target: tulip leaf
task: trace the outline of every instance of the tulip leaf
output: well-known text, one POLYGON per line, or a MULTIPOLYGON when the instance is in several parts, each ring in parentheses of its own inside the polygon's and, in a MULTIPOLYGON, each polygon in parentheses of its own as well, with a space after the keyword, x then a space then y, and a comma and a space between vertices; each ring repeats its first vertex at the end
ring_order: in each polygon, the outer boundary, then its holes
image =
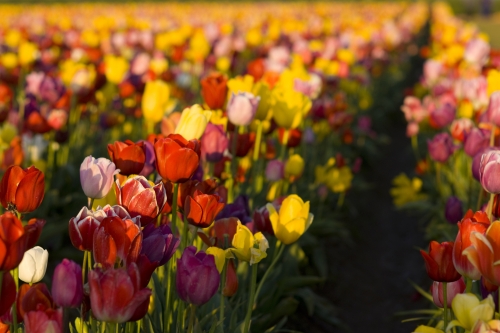
POLYGON ((295 293, 295 295, 300 297, 304 302, 306 306, 309 317, 314 315, 314 310, 316 301, 315 298, 316 296, 314 292, 309 288, 300 288, 302 289, 298 289, 295 293))
POLYGON ((288 319, 286 316, 282 318, 279 323, 265 331, 265 333, 277 332, 284 326, 288 319))
POLYGON ((430 301, 433 302, 433 298, 431 294, 430 294, 424 290, 419 286, 413 282, 411 281, 410 280, 411 285, 423 296, 430 301))
MULTIPOLYGON (((245 323, 245 321, 242 321, 236 328, 234 331, 234 333, 245 333, 244 329, 245 323)), ((251 329, 252 321, 253 320, 250 320, 249 325, 249 330, 251 329)))

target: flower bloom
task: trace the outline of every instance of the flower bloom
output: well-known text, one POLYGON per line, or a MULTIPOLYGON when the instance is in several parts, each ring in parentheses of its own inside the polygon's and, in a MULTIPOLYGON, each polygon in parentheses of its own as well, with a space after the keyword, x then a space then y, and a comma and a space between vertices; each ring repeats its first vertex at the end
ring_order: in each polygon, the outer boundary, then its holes
POLYGON ((473 128, 469 133, 465 135, 464 150, 467 155, 473 157, 479 152, 489 146, 489 142, 490 134, 489 132, 482 129, 477 128, 473 128))
POLYGON ((56 304, 62 307, 72 307, 72 308, 80 306, 83 298, 83 292, 82 273, 81 266, 73 261, 64 258, 63 261, 55 267, 52 283, 52 296, 56 304))
POLYGON ((298 196, 293 194, 288 196, 282 203, 281 207, 279 209, 279 213, 272 204, 267 204, 266 206, 269 213, 269 217, 276 237, 284 244, 290 244, 296 241, 310 226, 313 220, 313 214, 309 213, 309 201, 305 202, 298 196))
POLYGON ((0 271, 8 271, 17 267, 22 260, 26 249, 26 240, 25 227, 24 229, 21 222, 14 214, 7 212, 0 216, 0 271))
POLYGON ((140 289, 140 274, 136 264, 132 263, 127 269, 123 268, 118 269, 110 268, 103 271, 98 268, 90 271, 88 275, 90 290, 90 301, 92 313, 97 320, 115 323, 121 323, 129 321, 133 316, 135 312, 148 307, 151 294, 151 290, 147 288, 140 289))
POLYGON ((487 118, 489 122, 497 126, 500 126, 500 91, 496 91, 491 94, 489 103, 487 111, 487 118))
POLYGON ((220 276, 215 263, 215 259, 213 255, 209 255, 202 251, 196 253, 196 248, 193 246, 189 246, 184 251, 180 259, 177 260, 176 285, 177 295, 184 301, 196 305, 201 305, 209 301, 217 291, 220 281, 220 276))
POLYGON ((260 208, 255 210, 253 214, 253 221, 256 228, 258 230, 268 234, 274 237, 274 233, 272 225, 269 216, 269 211, 268 211, 266 206, 264 206, 260 208))
POLYGON ((169 226, 167 225, 163 225, 156 227, 152 224, 148 224, 142 231, 143 238, 142 245, 141 254, 145 254, 151 262, 157 261, 159 266, 164 265, 173 255, 179 245, 179 239, 173 235, 169 226))
POLYGON ((224 105, 227 93, 227 77, 220 73, 212 73, 200 80, 201 86, 201 94, 205 102, 210 109, 214 110, 221 109, 224 105))
POLYGON ((48 260, 48 251, 38 246, 36 246, 29 250, 24 253, 23 259, 19 265, 19 278, 23 281, 27 283, 36 283, 42 280, 45 274, 47 266, 48 260))
POLYGON ((161 80, 156 80, 152 81, 149 81, 146 83, 144 93, 142 99, 142 109, 143 115, 145 119, 154 123, 158 122, 162 119, 165 112, 167 108, 168 100, 169 102, 170 90, 168 84, 161 80))
POLYGON ((277 159, 268 162, 266 166, 265 172, 265 176, 267 180, 272 181, 276 181, 281 180, 284 176, 284 170, 285 166, 283 162, 277 159))
POLYGON ((252 94, 248 92, 241 92, 237 94, 232 93, 229 101, 227 107, 227 115, 230 122, 235 125, 240 126, 245 126, 249 125, 255 116, 260 99, 260 97, 256 97, 252 94))
POLYGON ((435 241, 431 241, 429 248, 429 253, 422 250, 419 250, 425 261, 427 273, 432 280, 440 282, 453 282, 459 279, 460 275, 454 267, 452 258, 454 242, 447 242, 439 243, 435 241))
POLYGON ((272 112, 273 118, 279 127, 282 127, 286 129, 298 128, 304 117, 309 111, 312 105, 311 100, 306 96, 297 92, 292 88, 288 89, 282 88, 275 88, 272 96, 274 103, 272 107, 272 112))
POLYGON ((22 213, 32 212, 39 207, 44 197, 45 185, 44 174, 33 165, 25 170, 15 164, 7 169, 0 183, 0 202, 5 209, 14 209, 22 213))
POLYGON ((477 297, 476 295, 469 293, 464 294, 457 294, 453 300, 451 306, 456 319, 450 322, 447 328, 447 331, 456 326, 463 327, 466 331, 470 331, 478 320, 488 321, 492 319, 495 311, 495 305, 491 295, 481 301, 477 297))
POLYGON ((454 224, 461 220, 463 213, 462 203, 460 199, 455 196, 452 196, 448 198, 448 199, 445 206, 445 217, 449 223, 454 224))
POLYGON ((9 311, 12 305, 16 299, 16 288, 14 280, 10 272, 6 270, 3 274, 2 284, 1 282, 0 287, 0 292, 1 296, 0 303, 0 317, 9 311))
POLYGON ((200 139, 204 132, 211 117, 211 111, 204 110, 197 104, 196 104, 189 108, 185 108, 182 112, 181 117, 175 129, 175 133, 180 135, 187 140, 200 139))
POLYGON ((209 123, 206 128, 204 133, 201 139, 201 155, 202 159, 213 163, 218 162, 223 159, 223 155, 227 148, 228 148, 229 142, 225 132, 223 130, 222 125, 216 125, 209 123))
POLYGON ((266 252, 269 247, 269 244, 267 240, 261 232, 256 233, 255 235, 244 225, 238 222, 237 229, 232 241, 232 246, 231 250, 238 259, 249 262, 250 265, 258 263, 267 256, 266 252))
POLYGON ((427 143, 428 148, 430 157, 435 161, 443 163, 447 161, 449 157, 453 154, 455 148, 453 144, 451 136, 447 133, 441 133, 434 136, 433 140, 428 140, 427 143))
POLYGON ((193 225, 201 228, 205 228, 211 225, 220 211, 224 208, 225 204, 220 196, 216 194, 205 194, 198 190, 196 190, 193 194, 186 197, 184 207, 185 215, 188 222, 193 225))
POLYGON ((292 182, 293 182, 302 176, 303 170, 304 172, 305 163, 304 159, 298 154, 293 154, 295 155, 290 156, 288 160, 285 162, 284 169, 284 176, 292 182))
POLYGON ((55 310, 51 308, 47 308, 49 309, 31 311, 26 313, 24 316, 24 321, 25 329, 26 333, 63 333, 63 316, 62 309, 55 310))
POLYGON ((80 180, 82 188, 86 196, 90 198, 99 199, 105 197, 108 193, 113 183, 113 176, 121 171, 116 168, 115 164, 106 158, 101 158, 95 159, 92 155, 85 158, 80 167, 80 180))
POLYGON ((474 123, 471 119, 467 118, 458 118, 460 119, 455 119, 452 123, 450 127, 450 131, 453 138, 458 141, 463 142, 465 138, 471 131, 474 127, 474 123))
POLYGON ((190 179, 198 168, 199 163, 200 147, 199 141, 195 139, 189 141, 179 134, 172 134, 167 137, 156 141, 154 146, 156 155, 156 167, 159 174, 164 180, 167 180, 173 183, 182 183, 190 179))
POLYGON ((113 144, 108 144, 108 153, 111 159, 115 164, 118 169, 120 170, 120 174, 128 176, 134 174, 139 174, 142 170, 144 166, 146 158, 144 146, 144 142, 135 143, 129 140, 127 140, 124 142, 117 141, 113 144))
POLYGON ((481 184, 487 192, 496 194, 500 193, 500 150, 492 150, 482 155, 480 165, 479 171, 480 179, 481 184))
MULTIPOLYGON (((462 294, 465 290, 466 286, 463 280, 459 279, 458 281, 447 283, 447 304, 450 305, 457 294, 462 294)), ((433 299, 434 304, 438 307, 443 308, 443 283, 441 282, 434 281, 431 287, 431 292, 433 299)))

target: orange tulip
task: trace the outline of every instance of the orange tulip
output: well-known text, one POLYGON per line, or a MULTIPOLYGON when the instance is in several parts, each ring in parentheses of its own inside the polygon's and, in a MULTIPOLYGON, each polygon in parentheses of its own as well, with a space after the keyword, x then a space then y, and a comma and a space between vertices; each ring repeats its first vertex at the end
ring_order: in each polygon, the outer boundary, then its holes
POLYGON ((485 234, 475 231, 472 232, 470 238, 472 245, 463 251, 463 254, 466 255, 470 262, 477 268, 481 275, 491 283, 500 287, 500 266, 497 264, 500 259, 500 222, 496 221, 490 225, 485 234))
POLYGON ((196 190, 193 195, 187 196, 185 201, 184 208, 186 218, 189 223, 197 227, 206 228, 210 226, 219 212, 223 209, 225 205, 220 196, 216 194, 204 194, 200 191, 196 190))
POLYGON ((221 109, 224 105, 227 94, 227 78, 223 74, 219 73, 212 73, 201 80, 201 87, 202 85, 201 93, 205 102, 210 109, 214 110, 221 109))
POLYGON ((117 169, 120 169, 120 174, 126 176, 134 174, 138 174, 142 171, 146 158, 145 153, 144 142, 135 143, 130 140, 127 140, 124 142, 117 141, 113 144, 108 144, 108 153, 111 159, 115 164, 117 169))
POLYGON ((165 182, 167 180, 173 183, 183 183, 190 179, 199 166, 200 152, 200 144, 198 139, 188 140, 178 134, 171 134, 165 138, 157 140, 154 145, 156 157, 156 169, 165 182))
POLYGON ((0 202, 5 209, 11 210, 15 210, 22 213, 26 213, 34 211, 41 203, 44 197, 45 183, 44 178, 44 174, 34 166, 32 166, 24 170, 19 166, 14 165, 8 168, 3 177, 0 183, 0 202))
POLYGON ((26 250, 26 237, 25 230, 20 220, 15 215, 10 212, 8 212, 0 216, 0 271, 8 271, 17 267, 23 259, 24 253, 26 250))

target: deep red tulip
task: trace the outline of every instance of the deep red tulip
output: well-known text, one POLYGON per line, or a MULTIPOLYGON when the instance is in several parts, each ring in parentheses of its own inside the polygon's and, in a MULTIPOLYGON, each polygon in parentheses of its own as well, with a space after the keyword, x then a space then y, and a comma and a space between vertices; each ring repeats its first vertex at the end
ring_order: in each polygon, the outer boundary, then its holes
POLYGON ((227 94, 227 77, 220 73, 211 73, 200 81, 201 85, 201 94, 205 102, 209 108, 213 110, 222 109, 224 105, 227 94))
MULTIPOLYGON (((237 142, 236 155, 238 157, 243 157, 247 155, 254 144, 256 134, 253 132, 248 133, 238 134, 237 142)), ((232 145, 234 134, 235 133, 231 132, 229 141, 231 146, 232 145)))
POLYGON ((111 268, 106 270, 96 269, 89 272, 90 298, 92 313, 98 320, 103 321, 117 323, 121 323, 129 321, 137 310, 141 307, 148 307, 151 290, 147 288, 140 288, 140 274, 136 264, 132 263, 128 268, 115 269, 111 268))
POLYGON ((139 174, 143 169, 146 158, 145 150, 143 142, 135 143, 129 140, 127 140, 124 142, 117 141, 113 144, 108 144, 108 153, 111 159, 115 164, 117 169, 120 169, 120 174, 126 176, 134 174, 139 174))
POLYGON ((237 291, 238 289, 238 278, 236 272, 234 261, 233 259, 229 259, 227 266, 226 276, 226 280, 224 286, 224 288, 222 292, 224 296, 229 297, 233 296, 237 291))
POLYGON ((253 77, 255 81, 256 82, 260 80, 263 76, 265 71, 265 67, 264 58, 258 58, 248 63, 247 68, 247 73, 253 77))
POLYGON ((46 222, 45 220, 33 218, 29 220, 28 224, 24 226, 26 237, 26 250, 30 249, 34 247, 38 241, 42 232, 42 230, 46 222))
POLYGON ((0 286, 0 316, 3 316, 10 309, 16 298, 16 288, 14 280, 12 276, 9 271, 5 271, 7 272, 3 272, 3 277, 2 282, 0 286))
POLYGON ((210 230, 209 234, 214 240, 213 244, 209 244, 209 246, 216 246, 220 248, 225 249, 231 247, 232 241, 235 234, 237 230, 239 219, 235 217, 231 217, 227 218, 217 219, 210 230))
POLYGON ((125 263, 129 264, 137 261, 140 251, 142 243, 142 236, 141 229, 131 220, 123 220, 118 217, 109 217, 104 219, 94 233, 93 252, 95 262, 101 264, 104 268, 113 267, 118 257, 125 263))
POLYGON ((200 191, 196 190, 193 195, 187 196, 185 201, 184 208, 186 218, 189 223, 200 228, 205 228, 211 225, 219 212, 223 209, 225 205, 221 197, 216 194, 204 194, 200 191))
POLYGON ((170 134, 167 138, 157 140, 154 146, 156 155, 156 169, 162 178, 173 183, 182 183, 190 179, 198 168, 200 156, 200 145, 199 140, 193 139, 188 141, 178 134, 170 134))
POLYGON ((259 209, 255 210, 253 216, 253 220, 255 224, 256 229, 259 231, 264 232, 270 235, 274 236, 274 230, 273 230, 271 222, 269 218, 269 211, 268 211, 266 206, 264 206, 259 209))
POLYGON ((459 279, 461 276, 454 267, 453 262, 453 250, 454 242, 447 242, 439 243, 435 241, 431 241, 429 248, 429 253, 422 250, 420 251, 425 261, 427 273, 432 280, 440 282, 453 282, 459 279))
MULTIPOLYGON (((302 132, 298 129, 290 129, 288 134, 287 147, 291 148, 296 147, 301 143, 302 136, 302 132)), ((280 144, 283 145, 284 143, 285 133, 285 129, 283 128, 279 128, 278 131, 278 136, 280 144)))
POLYGON ((18 212, 25 213, 31 212, 39 207, 44 197, 45 185, 44 174, 34 166, 32 166, 24 170, 19 166, 15 165, 8 168, 3 177, 0 183, 0 202, 5 209, 12 210, 17 210, 18 212))
POLYGON ((0 271, 8 271, 17 267, 23 259, 24 253, 26 250, 26 243, 27 236, 20 220, 13 214, 9 212, 7 212, 0 216, 0 271))
POLYGON ((167 201, 167 195, 163 183, 153 184, 148 181, 144 176, 135 176, 128 179, 121 185, 117 180, 115 188, 117 201, 118 205, 123 206, 133 218, 140 217, 141 226, 144 226, 156 220, 157 216, 161 213, 163 208, 167 201))
POLYGON ((25 314, 31 311, 50 309, 55 309, 55 304, 46 285, 43 283, 39 283, 31 286, 26 292, 24 296, 21 301, 21 306, 22 310, 25 314))

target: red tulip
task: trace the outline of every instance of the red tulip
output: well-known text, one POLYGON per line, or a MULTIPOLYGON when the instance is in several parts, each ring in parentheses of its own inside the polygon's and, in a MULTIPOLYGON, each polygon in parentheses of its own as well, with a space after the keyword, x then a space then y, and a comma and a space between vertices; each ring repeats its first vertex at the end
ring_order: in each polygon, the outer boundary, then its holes
POLYGON ((96 269, 89 272, 90 300, 93 315, 99 320, 109 322, 122 323, 130 320, 136 311, 143 307, 147 308, 149 304, 149 299, 151 294, 151 290, 147 288, 140 289, 140 274, 136 264, 132 263, 128 268, 115 269, 111 268, 106 270, 96 269))
POLYGON ((3 316, 10 309, 16 298, 16 288, 14 280, 10 272, 7 271, 3 273, 2 283, 0 285, 0 316, 3 316))
POLYGON ((439 243, 435 241, 431 241, 429 248, 429 253, 422 250, 420 251, 425 261, 427 273, 432 280, 440 282, 453 282, 457 280, 461 277, 453 265, 453 242, 447 242, 439 243))
POLYGON ((26 250, 26 242, 27 236, 20 220, 13 214, 9 212, 7 212, 0 216, 0 271, 8 271, 17 267, 23 259, 24 253, 26 250))
POLYGON ((268 211, 266 206, 264 206, 259 209, 255 210, 253 216, 253 220, 255 224, 256 229, 259 231, 264 232, 270 235, 274 236, 274 230, 273 230, 271 222, 269 218, 269 211, 268 211))
POLYGON ((204 194, 215 194, 219 186, 215 179, 208 179, 201 182, 197 180, 189 180, 179 185, 178 194, 178 198, 177 202, 178 208, 182 210, 184 208, 184 204, 187 196, 193 195, 196 190, 198 190, 204 194))
POLYGON ((224 288, 222 292, 224 296, 229 297, 233 296, 237 291, 238 289, 238 278, 236 272, 234 261, 233 259, 229 259, 227 266, 226 276, 226 280, 224 286, 224 288))
POLYGON ((120 169, 120 174, 128 176, 134 174, 139 174, 143 169, 146 158, 144 144, 143 142, 135 143, 129 140, 127 140, 124 142, 117 141, 113 144, 108 144, 108 153, 111 159, 115 164, 117 169, 120 169))
MULTIPOLYGON (((253 132, 248 133, 238 134, 237 141, 236 152, 236 156, 239 157, 243 157, 247 155, 254 144, 256 134, 253 132)), ((231 132, 229 141, 231 145, 232 143, 234 138, 234 134, 235 133, 231 132)))
POLYGON ((28 312, 25 316, 25 333, 63 333, 63 317, 62 308, 56 310, 52 309, 40 310, 28 312))
POLYGON ((225 249, 231 247, 232 241, 235 234, 237 230, 239 219, 235 217, 231 217, 227 218, 223 218, 218 220, 214 222, 213 226, 210 230, 210 236, 214 239, 214 243, 208 246, 216 246, 220 248, 225 249))
POLYGON ((21 309, 25 314, 31 311, 50 309, 55 309, 55 304, 46 285, 42 283, 38 283, 33 285, 26 291, 24 296, 21 300, 21 309))
POLYGON ((32 166, 24 170, 19 166, 14 165, 8 168, 3 177, 0 183, 0 202, 5 209, 12 210, 17 210, 18 212, 25 213, 31 212, 40 206, 44 196, 45 187, 44 174, 34 166, 32 166))
POLYGON ((205 228, 211 225, 219 212, 223 209, 225 205, 220 196, 216 194, 204 194, 200 191, 196 190, 193 195, 187 196, 185 201, 184 208, 186 218, 189 223, 200 228, 205 228))
POLYGON ((143 176, 134 176, 134 177, 127 179, 121 186, 118 180, 115 187, 117 203, 125 208, 132 218, 140 217, 141 226, 144 226, 156 220, 157 216, 161 213, 163 208, 167 201, 167 195, 162 181, 155 185, 151 183, 143 176))
POLYGON ((201 94, 205 102, 208 106, 212 110, 222 109, 224 105, 227 94, 227 77, 220 73, 211 73, 200 81, 202 87, 201 90, 201 94))
POLYGON ((42 230, 46 222, 45 220, 33 218, 29 220, 28 224, 24 226, 26 237, 26 248, 27 250, 33 248, 36 244, 42 232, 42 230))
POLYGON ((106 268, 110 267, 114 267, 117 257, 121 259, 126 264, 136 262, 139 255, 142 243, 142 236, 141 229, 131 220, 123 220, 118 217, 109 217, 104 219, 94 233, 93 252, 95 262, 101 264, 106 268))
MULTIPOLYGON (((296 147, 300 144, 302 137, 302 132, 298 129, 293 129, 289 130, 287 142, 287 147, 291 148, 296 147)), ((279 128, 278 131, 278 136, 280 144, 283 145, 284 143, 285 133, 285 129, 283 128, 279 128)))
POLYGON ((162 178, 173 183, 183 183, 190 179, 198 168, 200 156, 200 145, 199 140, 194 139, 188 141, 178 134, 172 134, 165 138, 157 140, 154 146, 156 155, 156 169, 162 178))

